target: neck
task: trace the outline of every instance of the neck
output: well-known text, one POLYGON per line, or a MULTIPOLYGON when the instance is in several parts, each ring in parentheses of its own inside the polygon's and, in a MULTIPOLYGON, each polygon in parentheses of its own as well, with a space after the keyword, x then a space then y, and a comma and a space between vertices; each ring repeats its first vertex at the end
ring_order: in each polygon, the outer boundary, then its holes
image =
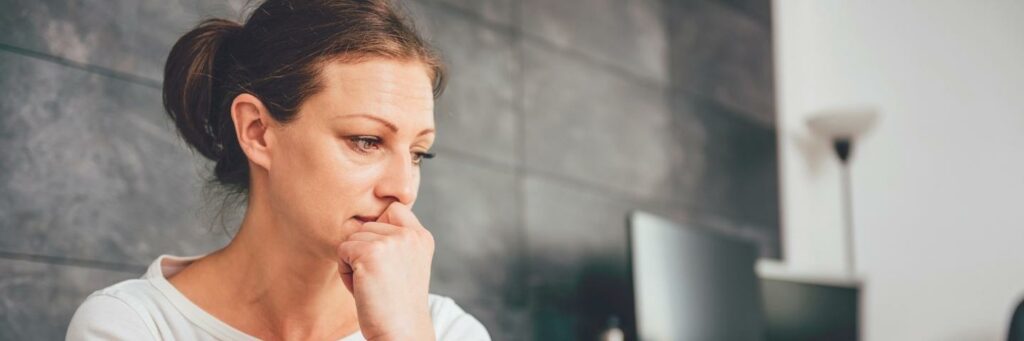
POLYGON ((351 321, 338 328, 354 330, 357 321, 354 299, 341 280, 336 263, 331 255, 324 255, 321 251, 307 246, 295 235, 288 232, 293 229, 274 217, 268 202, 262 193, 251 192, 244 219, 237 234, 227 247, 207 257, 214 268, 225 269, 232 283, 239 283, 231 295, 241 306, 261 317, 262 322, 272 334, 284 337, 292 331, 304 331, 323 330, 329 326, 338 327, 339 321, 351 321))

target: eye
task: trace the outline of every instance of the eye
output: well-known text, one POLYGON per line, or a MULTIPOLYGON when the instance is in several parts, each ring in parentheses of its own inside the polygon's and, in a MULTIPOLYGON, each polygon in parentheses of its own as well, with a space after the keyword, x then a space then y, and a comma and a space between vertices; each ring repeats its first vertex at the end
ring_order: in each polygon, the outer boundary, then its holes
POLYGON ((423 159, 431 159, 435 157, 435 153, 421 152, 414 152, 413 155, 413 164, 418 165, 422 163, 423 159))
POLYGON ((359 151, 366 152, 378 149, 380 148, 381 140, 380 138, 373 136, 356 136, 348 138, 355 146, 359 151))

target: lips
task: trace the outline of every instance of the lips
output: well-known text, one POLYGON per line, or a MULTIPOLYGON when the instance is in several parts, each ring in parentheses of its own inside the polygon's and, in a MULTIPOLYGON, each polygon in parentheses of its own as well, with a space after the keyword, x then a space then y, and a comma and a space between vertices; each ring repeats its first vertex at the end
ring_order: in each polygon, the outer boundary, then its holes
POLYGON ((377 219, 377 217, 375 216, 355 216, 354 219, 358 220, 362 223, 371 222, 375 222, 377 219))

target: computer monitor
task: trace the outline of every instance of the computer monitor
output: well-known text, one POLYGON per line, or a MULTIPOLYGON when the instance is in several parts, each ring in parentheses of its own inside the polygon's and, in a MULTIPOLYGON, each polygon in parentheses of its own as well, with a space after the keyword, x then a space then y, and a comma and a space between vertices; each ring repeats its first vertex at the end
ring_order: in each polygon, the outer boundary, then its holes
POLYGON ((649 213, 637 211, 630 214, 630 248, 636 310, 637 332, 640 340, 762 340, 764 335, 761 311, 759 280, 755 273, 755 262, 758 255, 757 246, 751 242, 735 239, 707 229, 678 224, 649 213))
POLYGON ((860 291, 858 283, 848 281, 820 280, 805 278, 772 276, 762 278, 761 284, 765 321, 766 341, 810 340, 853 341, 858 340, 860 291))

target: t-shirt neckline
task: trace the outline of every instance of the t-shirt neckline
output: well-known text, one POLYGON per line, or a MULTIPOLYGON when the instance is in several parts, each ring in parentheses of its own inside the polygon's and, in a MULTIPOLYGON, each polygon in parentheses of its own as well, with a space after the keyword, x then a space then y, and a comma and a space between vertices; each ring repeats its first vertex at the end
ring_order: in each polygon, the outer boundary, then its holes
MULTIPOLYGON (((220 339, 233 340, 259 340, 259 339, 243 332, 222 321, 201 308, 189 299, 167 280, 168 276, 173 276, 195 261, 207 255, 186 256, 161 255, 150 265, 144 277, 161 293, 190 321, 199 327, 220 339), (164 264, 165 260, 170 264, 164 264)), ((351 341, 360 340, 361 333, 358 329, 352 334, 344 337, 338 341, 351 341)))

